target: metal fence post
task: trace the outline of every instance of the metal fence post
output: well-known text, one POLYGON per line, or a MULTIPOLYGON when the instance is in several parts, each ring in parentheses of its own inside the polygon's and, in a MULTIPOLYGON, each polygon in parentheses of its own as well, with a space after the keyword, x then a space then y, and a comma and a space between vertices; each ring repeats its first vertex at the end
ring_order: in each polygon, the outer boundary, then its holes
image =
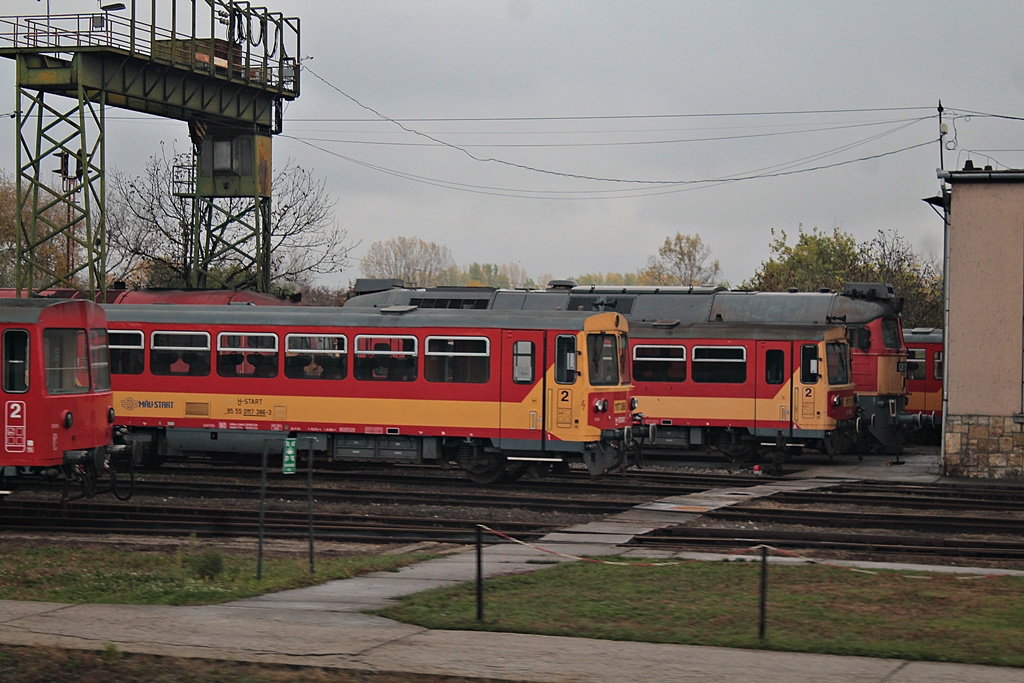
POLYGON ((761 566, 760 589, 760 606, 759 629, 759 639, 764 641, 766 628, 766 605, 768 561, 768 547, 762 544, 761 549, 761 566))
POLYGON ((315 575, 314 552, 314 512, 313 489, 314 449, 314 443, 313 439, 309 439, 308 458, 308 477, 307 481, 308 501, 309 548, 309 559, 310 573, 315 575))
POLYGON ((258 531, 258 550, 257 581, 261 580, 262 576, 262 568, 264 533, 265 507, 265 494, 267 482, 267 465, 269 445, 269 441, 264 440, 264 445, 262 453, 260 497, 258 531))
POLYGON ((476 528, 476 617, 477 621, 482 621, 484 612, 483 607, 483 580, 482 557, 482 546, 483 526, 478 524, 476 528))

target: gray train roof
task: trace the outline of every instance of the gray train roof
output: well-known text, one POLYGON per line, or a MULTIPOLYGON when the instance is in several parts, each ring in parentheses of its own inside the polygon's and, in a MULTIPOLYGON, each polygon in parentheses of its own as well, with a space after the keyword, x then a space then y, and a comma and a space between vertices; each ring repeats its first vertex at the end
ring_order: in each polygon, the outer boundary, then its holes
POLYGON ((382 308, 294 307, 227 305, 215 306, 193 305, 135 305, 112 304, 103 306, 109 322, 132 322, 158 324, 236 325, 271 326, 407 327, 411 328, 434 327, 461 327, 527 329, 583 329, 584 323, 594 312, 583 312, 569 316, 562 312, 552 311, 525 311, 461 310, 439 311, 399 305, 382 308))
POLYGON ((904 329, 904 339, 907 344, 916 343, 942 343, 944 340, 943 330, 939 328, 914 328, 912 329, 904 329))
POLYGON ((898 306, 889 299, 869 299, 831 292, 758 292, 726 291, 707 288, 643 288, 577 287, 570 290, 550 290, 531 292, 500 290, 495 293, 493 307, 499 309, 540 309, 561 308, 565 310, 613 310, 622 313, 632 322, 674 319, 686 322, 770 323, 783 322, 787 324, 864 324, 880 317, 898 315, 898 306))
POLYGON ((19 324, 33 324, 38 322, 43 311, 48 308, 63 305, 81 306, 91 304, 91 302, 83 301, 57 300, 46 298, 0 298, 0 322, 19 324))
MULTIPOLYGON (((777 341, 807 341, 824 339, 827 332, 838 327, 833 325, 780 324, 761 324, 757 325, 701 322, 688 323, 660 322, 646 322, 630 322, 630 337, 633 342, 642 344, 644 339, 657 339, 661 340, 676 339, 682 340, 693 339, 735 339, 777 341)), ((837 340, 845 340, 845 334, 840 334, 837 340)))
POLYGON ((346 301, 344 308, 362 308, 369 307, 378 308, 396 305, 414 305, 424 308, 459 309, 482 309, 491 308, 490 302, 497 289, 488 287, 440 287, 427 289, 405 288, 397 287, 364 294, 357 294, 346 301))
POLYGON ((400 304, 411 304, 426 308, 456 309, 490 307, 497 310, 583 310, 620 312, 633 322, 672 319, 688 322, 714 321, 742 323, 833 324, 860 325, 881 317, 898 315, 902 304, 890 285, 882 283, 849 283, 843 292, 763 292, 731 291, 708 287, 581 286, 552 288, 545 290, 517 290, 465 287, 419 289, 395 288, 354 297, 346 303, 346 307, 375 307, 400 304))

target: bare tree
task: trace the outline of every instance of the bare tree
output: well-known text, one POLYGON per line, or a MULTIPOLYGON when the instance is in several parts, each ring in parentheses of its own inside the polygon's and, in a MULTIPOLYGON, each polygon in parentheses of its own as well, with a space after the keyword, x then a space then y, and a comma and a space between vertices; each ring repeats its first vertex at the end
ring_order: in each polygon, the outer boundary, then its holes
MULTIPOLYGON (((17 214, 18 200, 15 178, 0 170, 0 287, 14 287, 16 283, 16 266, 18 259, 17 214)), ((65 273, 69 270, 69 260, 74 261, 78 247, 66 239, 48 239, 35 247, 35 260, 54 272, 65 273)), ((59 205, 46 210, 45 214, 52 225, 63 225, 63 210, 59 205)), ((24 207, 22 215, 23 221, 30 221, 31 207, 24 207)))
MULTIPOLYGON (((217 253, 208 247, 212 243, 231 244, 245 234, 245 228, 224 220, 211 227, 211 235, 192 235, 193 210, 191 197, 176 193, 175 167, 191 164, 191 155, 169 155, 163 149, 160 155, 151 157, 142 175, 133 178, 121 173, 112 174, 107 204, 108 273, 113 277, 137 286, 189 286, 191 269, 217 273, 219 278, 230 284, 246 282, 254 268, 253 256, 237 249, 217 253), (192 242, 197 237, 201 241, 198 250, 192 242), (194 253, 201 254, 197 264, 194 253)), ((311 172, 289 161, 273 177, 271 211, 271 280, 281 290, 309 284, 315 275, 339 273, 346 264, 354 246, 334 221, 335 200, 325 188, 324 181, 314 178, 311 172)), ((242 200, 217 200, 228 206, 227 215, 238 215, 229 205, 242 200)))
POLYGON ((642 284, 671 285, 686 285, 717 284, 721 274, 720 266, 717 260, 707 263, 711 251, 710 247, 704 245, 699 235, 684 235, 677 232, 674 237, 667 237, 663 245, 659 248, 657 256, 649 256, 647 265, 639 274, 642 284))
POLYGON ((386 240, 372 243, 362 261, 361 271, 364 276, 374 278, 399 278, 409 285, 429 287, 445 284, 455 264, 449 249, 445 246, 426 242, 420 239, 399 236, 386 240))

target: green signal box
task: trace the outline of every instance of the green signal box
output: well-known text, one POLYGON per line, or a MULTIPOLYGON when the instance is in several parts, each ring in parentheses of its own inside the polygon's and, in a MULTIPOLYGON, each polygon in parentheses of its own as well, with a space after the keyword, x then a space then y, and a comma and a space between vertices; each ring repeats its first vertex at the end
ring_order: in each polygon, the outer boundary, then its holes
POLYGON ((296 438, 284 438, 283 455, 283 461, 282 474, 296 474, 296 438))

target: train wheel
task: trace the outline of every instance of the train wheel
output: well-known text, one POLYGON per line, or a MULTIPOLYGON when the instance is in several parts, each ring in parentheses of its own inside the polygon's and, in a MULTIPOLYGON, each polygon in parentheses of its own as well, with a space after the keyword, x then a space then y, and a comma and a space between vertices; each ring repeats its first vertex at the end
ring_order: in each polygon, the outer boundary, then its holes
POLYGON ((524 462, 517 462, 519 463, 509 464, 505 469, 505 476, 503 480, 505 482, 512 482, 517 481, 529 470, 529 464, 524 462))
POLYGON ((736 464, 743 464, 751 461, 757 453, 756 444, 740 442, 735 444, 731 443, 725 444, 719 444, 717 448, 729 462, 736 464))
POLYGON ((502 455, 494 453, 487 453, 476 443, 464 443, 459 445, 457 456, 457 462, 460 468, 466 472, 468 477, 476 483, 484 485, 491 485, 499 483, 505 480, 507 476, 507 462, 502 455))
POLYGON ((117 458, 116 460, 112 457, 108 467, 109 471, 111 490, 117 500, 126 501, 132 497, 135 483, 135 468, 134 457, 130 451, 125 457, 117 458), (118 476, 119 472, 121 475, 121 479, 119 483, 118 476))
POLYGON ((528 467, 529 475, 534 479, 545 479, 551 472, 551 466, 549 463, 541 462, 530 463, 528 467))

